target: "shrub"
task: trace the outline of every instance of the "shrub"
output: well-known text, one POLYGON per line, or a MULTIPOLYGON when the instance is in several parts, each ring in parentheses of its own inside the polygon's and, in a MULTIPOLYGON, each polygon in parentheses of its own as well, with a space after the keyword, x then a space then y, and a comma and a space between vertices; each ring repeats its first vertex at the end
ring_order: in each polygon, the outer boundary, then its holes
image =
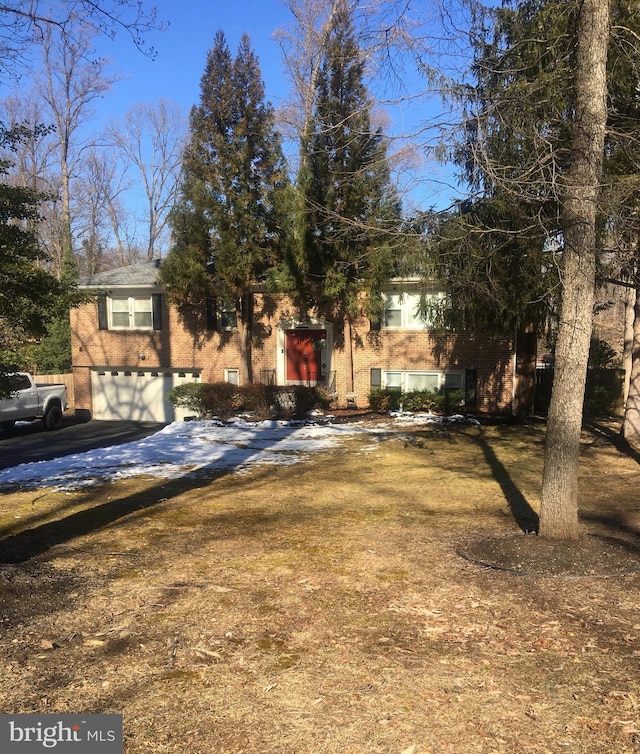
POLYGON ((238 388, 230 383, 222 382, 218 383, 188 383, 174 387, 169 393, 168 398, 172 405, 194 411, 201 418, 216 416, 220 418, 228 418, 236 412, 240 405, 238 394, 238 388))
POLYGON ((242 386, 238 388, 238 396, 241 404, 241 408, 245 411, 253 413, 261 417, 265 417, 269 415, 272 402, 271 388, 267 385, 254 383, 242 386))
POLYGON ((224 420, 241 411, 251 412, 260 417, 268 417, 274 408, 278 418, 303 417, 313 408, 329 408, 330 400, 326 392, 320 388, 311 388, 304 386, 291 386, 281 387, 253 384, 238 386, 225 382, 217 383, 189 383, 175 387, 170 391, 168 398, 172 405, 193 411, 200 419, 214 416, 224 420))
POLYGON ((436 391, 427 390, 413 391, 402 395, 402 408, 407 411, 425 411, 438 414, 445 413, 449 413, 463 405, 464 401, 464 396, 461 391, 441 389, 436 391))
POLYGON ((168 397, 169 402, 175 407, 184 408, 194 412, 202 419, 205 414, 202 398, 202 393, 203 383, 186 383, 175 387, 169 392, 168 397))
POLYGON ((323 388, 299 386, 295 386, 295 416, 305 416, 314 409, 324 409, 329 407, 330 401, 326 392, 323 388))
POLYGON ((384 388, 386 389, 375 388, 370 391, 369 398, 370 408, 374 411, 384 413, 400 409, 402 398, 402 392, 396 389, 384 388))
POLYGON ((425 390, 418 390, 404 393, 396 389, 373 389, 369 396, 370 406, 374 411, 387 412, 401 409, 407 411, 415 412, 450 413, 464 405, 464 396, 463 391, 443 389, 437 391, 425 390))
POLYGON ((205 415, 210 416, 215 416, 221 419, 228 419, 240 410, 242 405, 238 387, 228 382, 219 382, 215 383, 202 383, 202 404, 205 410, 205 415))
POLYGON ((584 415, 588 417, 609 416, 623 413, 624 370, 618 369, 589 369, 587 376, 586 389, 584 403, 584 415))
POLYGON ((329 408, 330 400, 326 392, 322 388, 308 387, 300 385, 294 386, 270 386, 269 390, 271 397, 270 405, 274 408, 277 416, 281 418, 301 417, 306 416, 313 408, 329 408))

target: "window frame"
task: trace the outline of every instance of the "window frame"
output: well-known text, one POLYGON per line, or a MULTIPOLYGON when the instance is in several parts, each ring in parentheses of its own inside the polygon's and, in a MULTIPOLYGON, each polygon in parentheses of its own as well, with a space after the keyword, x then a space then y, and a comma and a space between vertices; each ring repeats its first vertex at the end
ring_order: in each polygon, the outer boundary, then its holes
POLYGON ((404 393, 428 391, 437 392, 441 387, 444 382, 442 374, 435 370, 406 370, 403 375, 404 393), (434 387, 411 387, 409 382, 412 377, 415 378, 427 378, 430 382, 435 376, 435 381, 436 383, 434 387))
POLYGON ((220 330, 224 332, 230 332, 238 330, 237 310, 234 302, 221 301, 219 304, 219 310, 218 314, 220 326, 220 330))
POLYGON ((224 368, 224 382, 231 384, 235 386, 239 386, 240 372, 239 368, 224 368), (232 375, 233 375, 233 379, 230 379, 232 375))
POLYGON ((398 290, 394 289, 383 291, 383 309, 381 319, 381 329, 393 331, 410 330, 430 330, 434 329, 433 319, 427 320, 420 318, 416 313, 422 297, 429 299, 438 304, 444 300, 446 296, 445 292, 436 290, 423 292, 411 288, 398 290), (390 312, 394 313, 393 319, 398 319, 398 311, 399 313, 400 324, 389 324, 390 312))
POLYGON ((426 370, 408 369, 403 370, 393 369, 382 369, 381 380, 381 388, 387 390, 397 390, 403 393, 407 393, 419 390, 426 390, 430 388, 409 388, 409 378, 411 375, 432 377, 437 374, 438 380, 436 390, 456 390, 465 391, 465 369, 456 369, 441 371, 424 369, 426 370), (447 377, 451 378, 454 376, 459 377, 459 386, 447 384, 447 377), (398 384, 390 384, 388 375, 393 375, 393 383, 401 382, 398 384), (400 380, 396 379, 399 375, 400 380))
POLYGON ((106 319, 107 329, 116 332, 148 332, 161 329, 161 316, 159 310, 160 302, 155 300, 160 294, 152 294, 123 293, 111 293, 105 297, 106 319), (118 324, 118 318, 123 322, 126 316, 127 324, 118 324), (118 303, 122 305, 119 311, 114 305, 118 303), (146 320, 149 324, 138 324, 146 320))

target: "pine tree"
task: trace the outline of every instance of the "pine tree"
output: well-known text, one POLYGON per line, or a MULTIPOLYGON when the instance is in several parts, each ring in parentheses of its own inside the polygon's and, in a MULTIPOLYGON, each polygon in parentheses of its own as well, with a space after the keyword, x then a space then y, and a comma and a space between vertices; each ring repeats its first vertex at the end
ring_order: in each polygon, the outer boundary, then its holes
POLYGON ((363 306, 373 317, 379 314, 381 285, 388 277, 393 261, 387 233, 398 226, 400 207, 391 183, 385 139, 380 131, 373 129, 371 122, 372 103, 365 84, 365 62, 357 42, 350 10, 344 1, 334 14, 318 77, 314 108, 308 131, 303 137, 301 169, 298 181, 301 215, 301 254, 295 273, 302 298, 319 312, 342 323, 347 361, 347 392, 353 391, 353 375, 350 363, 351 347, 351 322, 363 306))
MULTIPOLYGON (((577 495, 578 453, 597 267, 605 224, 601 210, 607 112, 607 57, 611 29, 610 8, 624 4, 610 0, 526 0, 520 3, 508 0, 500 8, 489 8, 473 27, 475 44, 474 86, 457 88, 467 115, 460 132, 464 138, 455 155, 474 191, 481 196, 475 224, 457 223, 480 240, 468 246, 478 255, 456 260, 458 270, 485 265, 485 290, 498 291, 497 302, 507 317, 528 311, 520 296, 532 303, 555 292, 535 279, 536 267, 542 279, 554 267, 558 269, 559 319, 555 377, 549 413, 539 533, 551 538, 572 539, 578 536, 577 495), (532 241, 529 254, 521 242, 528 237, 532 241)), ((471 276, 471 282, 480 283, 482 275, 471 276)), ((611 141, 606 152, 617 149, 611 141)), ((451 252, 450 240, 444 249, 451 252)))
MULTIPOLYGON (((47 256, 40 247, 34 229, 37 224, 39 203, 43 197, 35 191, 5 183, 0 183, 0 285, 0 377, 9 369, 22 366, 20 352, 26 342, 33 341, 46 333, 47 325, 69 302, 65 297, 69 284, 57 279, 43 268, 47 256)), ((0 125, 0 146, 11 149, 23 139, 31 138, 31 132, 22 127, 9 130, 0 125)), ((0 163, 0 176, 6 176, 10 169, 10 163, 3 159, 0 163)), ((0 378, 0 395, 4 385, 0 378)))
POLYGON ((235 306, 242 359, 242 382, 252 381, 251 350, 254 288, 280 259, 287 235, 283 209, 288 190, 285 163, 271 105, 267 103, 258 62, 246 34, 241 40, 236 57, 232 57, 223 32, 218 31, 201 82, 200 104, 192 109, 190 117, 190 138, 184 155, 181 197, 173 213, 171 222, 175 243, 162 268, 162 276, 169 298, 186 314, 203 313, 208 297, 235 306))

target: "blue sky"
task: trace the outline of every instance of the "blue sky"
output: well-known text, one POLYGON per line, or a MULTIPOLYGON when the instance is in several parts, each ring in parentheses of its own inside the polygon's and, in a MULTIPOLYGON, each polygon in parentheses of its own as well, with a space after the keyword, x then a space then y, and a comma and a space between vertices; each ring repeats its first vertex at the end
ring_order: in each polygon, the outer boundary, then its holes
MULTIPOLYGON (((234 55, 243 33, 248 34, 259 60, 268 99, 277 107, 289 94, 289 82, 283 67, 280 49, 273 36, 277 28, 291 24, 292 18, 284 3, 278 0, 155 0, 159 16, 170 25, 166 31, 150 34, 146 40, 157 52, 155 59, 149 59, 137 50, 127 35, 121 33, 115 41, 103 40, 98 51, 112 60, 113 68, 126 77, 116 83, 99 108, 99 119, 118 118, 133 104, 144 101, 155 102, 162 98, 180 104, 186 116, 191 106, 199 102, 199 89, 208 51, 212 48, 217 30, 222 28, 234 55)), ((410 203, 423 207, 448 205, 452 193, 449 170, 432 164, 425 170, 424 163, 417 172, 422 173, 412 189, 410 203)), ((426 105, 422 101, 419 105, 406 103, 395 109, 388 122, 388 129, 417 129, 416 123, 426 117, 421 108, 426 105)), ((425 86, 416 75, 416 87, 425 86)), ((423 159, 417 149, 416 158, 423 159)))
POLYGON ((116 84, 103 103, 103 114, 122 115, 134 102, 155 101, 162 98, 181 104, 187 114, 191 105, 198 103, 200 79, 204 71, 207 52, 213 47, 215 33, 222 28, 234 55, 243 32, 249 33, 253 48, 259 59, 268 99, 275 105, 288 93, 288 82, 282 68, 280 51, 272 35, 277 28, 289 22, 290 16, 285 6, 278 0, 208 0, 154 0, 159 16, 170 24, 168 30, 147 35, 148 42, 158 52, 154 60, 149 59, 139 52, 127 36, 121 33, 114 42, 106 41, 100 45, 100 52, 112 59, 114 68, 128 78, 116 84))

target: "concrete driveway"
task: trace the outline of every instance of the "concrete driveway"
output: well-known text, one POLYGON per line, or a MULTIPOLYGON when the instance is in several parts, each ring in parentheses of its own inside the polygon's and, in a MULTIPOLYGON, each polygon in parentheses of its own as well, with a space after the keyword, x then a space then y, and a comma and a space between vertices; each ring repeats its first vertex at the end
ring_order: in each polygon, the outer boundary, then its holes
POLYGON ((42 461, 103 447, 121 444, 141 439, 158 431, 166 424, 149 422, 108 421, 83 420, 65 415, 61 429, 53 431, 47 431, 41 421, 18 424, 10 432, 0 431, 0 470, 24 463, 42 461))

